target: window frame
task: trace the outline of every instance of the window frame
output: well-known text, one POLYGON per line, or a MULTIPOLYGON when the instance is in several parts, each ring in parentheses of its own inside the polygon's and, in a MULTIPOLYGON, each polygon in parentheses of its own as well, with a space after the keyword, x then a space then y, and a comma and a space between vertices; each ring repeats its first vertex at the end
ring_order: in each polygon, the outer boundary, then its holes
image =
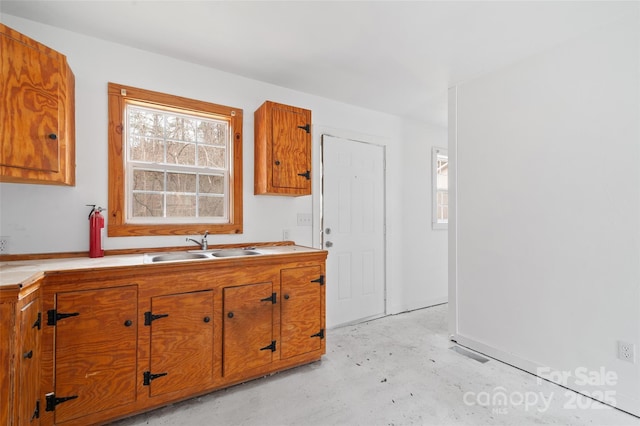
MULTIPOLYGON (((448 229, 448 214, 447 217, 447 222, 442 222, 438 221, 438 206, 437 195, 438 191, 437 182, 437 170, 438 156, 446 156, 448 162, 448 150, 444 148, 436 147, 432 147, 432 159, 431 164, 432 174, 432 227, 434 230, 441 229, 448 229)), ((447 191, 448 194, 448 188, 447 191)))
POLYGON ((108 140, 108 184, 109 188, 107 236, 116 236, 190 235, 203 233, 207 231, 211 234, 239 234, 243 232, 242 126, 243 122, 243 113, 242 109, 131 87, 113 83, 108 83, 108 113, 109 117, 108 140), (163 108, 177 108, 194 112, 194 114, 213 114, 225 117, 229 120, 230 128, 232 156, 229 166, 229 192, 228 223, 205 223, 201 222, 185 223, 128 223, 126 210, 126 149, 124 137, 125 107, 127 101, 134 101, 157 105, 163 108))

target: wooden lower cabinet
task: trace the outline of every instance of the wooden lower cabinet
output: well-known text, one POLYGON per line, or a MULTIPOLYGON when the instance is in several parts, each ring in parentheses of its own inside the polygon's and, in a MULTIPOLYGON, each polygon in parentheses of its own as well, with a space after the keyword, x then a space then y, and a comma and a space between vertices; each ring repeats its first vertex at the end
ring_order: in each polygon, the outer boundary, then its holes
POLYGON ((56 294, 55 309, 47 311, 47 326, 55 326, 55 367, 54 390, 46 395, 46 411, 54 411, 55 423, 62 423, 92 413, 127 405, 136 400, 137 316, 137 286, 131 286, 82 291, 64 292, 56 294))
POLYGON ((23 289, 18 286, 11 288, 0 288, 0 425, 39 425, 43 408, 41 398, 41 347, 42 319, 40 289, 40 282, 36 281, 27 289, 23 289))
POLYGON ((273 286, 271 282, 223 288, 223 304, 224 308, 223 327, 223 376, 232 377, 244 372, 250 374, 253 369, 266 365, 272 362, 277 343, 273 337, 273 321, 274 309, 277 299, 277 293, 273 293, 273 286))
POLYGON ((324 342, 324 296, 324 276, 320 266, 311 266, 281 270, 282 301, 281 308, 281 344, 280 355, 282 359, 286 359, 309 352, 322 350, 324 342))
POLYGON ((11 425, 83 425, 101 424, 320 359, 325 352, 324 328, 325 294, 324 272, 326 252, 321 251, 310 254, 294 254, 247 261, 223 260, 60 272, 45 276, 38 292, 4 305, 0 297, 0 313, 14 316, 0 325, 0 332, 12 331, 15 343, 5 349, 0 346, 0 362, 10 370, 10 375, 0 373, 0 383, 16 390, 0 400, 11 408, 0 411, 0 419, 11 425))
POLYGON ((155 297, 151 299, 151 311, 145 314, 145 325, 151 326, 150 353, 150 368, 143 376, 144 385, 149 387, 149 396, 156 396, 193 387, 202 387, 211 383, 213 378, 214 337, 213 316, 213 290, 155 297))
POLYGON ((42 319, 40 303, 40 299, 36 297, 19 307, 19 347, 16 358, 18 365, 18 386, 19 392, 17 400, 17 424, 34 425, 39 425, 40 410, 42 409, 39 393, 40 373, 40 333, 42 326, 42 319))

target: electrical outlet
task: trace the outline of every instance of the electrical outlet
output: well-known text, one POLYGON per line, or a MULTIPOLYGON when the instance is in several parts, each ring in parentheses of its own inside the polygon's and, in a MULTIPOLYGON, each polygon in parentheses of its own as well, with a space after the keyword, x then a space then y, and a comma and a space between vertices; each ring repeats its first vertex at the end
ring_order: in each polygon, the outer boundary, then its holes
POLYGON ((298 213, 297 216, 297 226, 312 226, 312 214, 298 213))
POLYGON ((283 241, 289 241, 290 239, 290 230, 286 229, 283 229, 282 238, 283 241))
POLYGON ((635 344, 630 343, 622 341, 618 341, 618 358, 624 361, 630 362, 631 363, 635 363, 635 344))
POLYGON ((4 236, 0 236, 0 254, 8 254, 9 250, 9 237, 4 236))

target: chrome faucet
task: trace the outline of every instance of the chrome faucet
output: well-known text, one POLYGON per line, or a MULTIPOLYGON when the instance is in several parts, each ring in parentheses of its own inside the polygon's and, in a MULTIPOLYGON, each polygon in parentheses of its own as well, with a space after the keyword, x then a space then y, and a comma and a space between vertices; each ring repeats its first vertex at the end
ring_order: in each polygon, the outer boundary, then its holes
POLYGON ((205 232, 200 242, 195 239, 186 237, 186 241, 191 241, 199 245, 202 250, 207 250, 208 248, 208 240, 207 242, 208 231, 205 231, 205 232))

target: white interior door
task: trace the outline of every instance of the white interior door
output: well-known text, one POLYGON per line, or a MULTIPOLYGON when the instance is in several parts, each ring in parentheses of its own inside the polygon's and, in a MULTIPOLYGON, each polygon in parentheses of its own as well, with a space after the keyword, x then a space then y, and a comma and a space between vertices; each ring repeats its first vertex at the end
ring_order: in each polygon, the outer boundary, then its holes
POLYGON ((322 139, 323 159, 323 247, 329 251, 326 270, 327 278, 327 323, 328 327, 383 315, 385 311, 385 240, 384 229, 385 223, 384 190, 385 175, 384 162, 384 150, 381 146, 323 135, 322 139))

